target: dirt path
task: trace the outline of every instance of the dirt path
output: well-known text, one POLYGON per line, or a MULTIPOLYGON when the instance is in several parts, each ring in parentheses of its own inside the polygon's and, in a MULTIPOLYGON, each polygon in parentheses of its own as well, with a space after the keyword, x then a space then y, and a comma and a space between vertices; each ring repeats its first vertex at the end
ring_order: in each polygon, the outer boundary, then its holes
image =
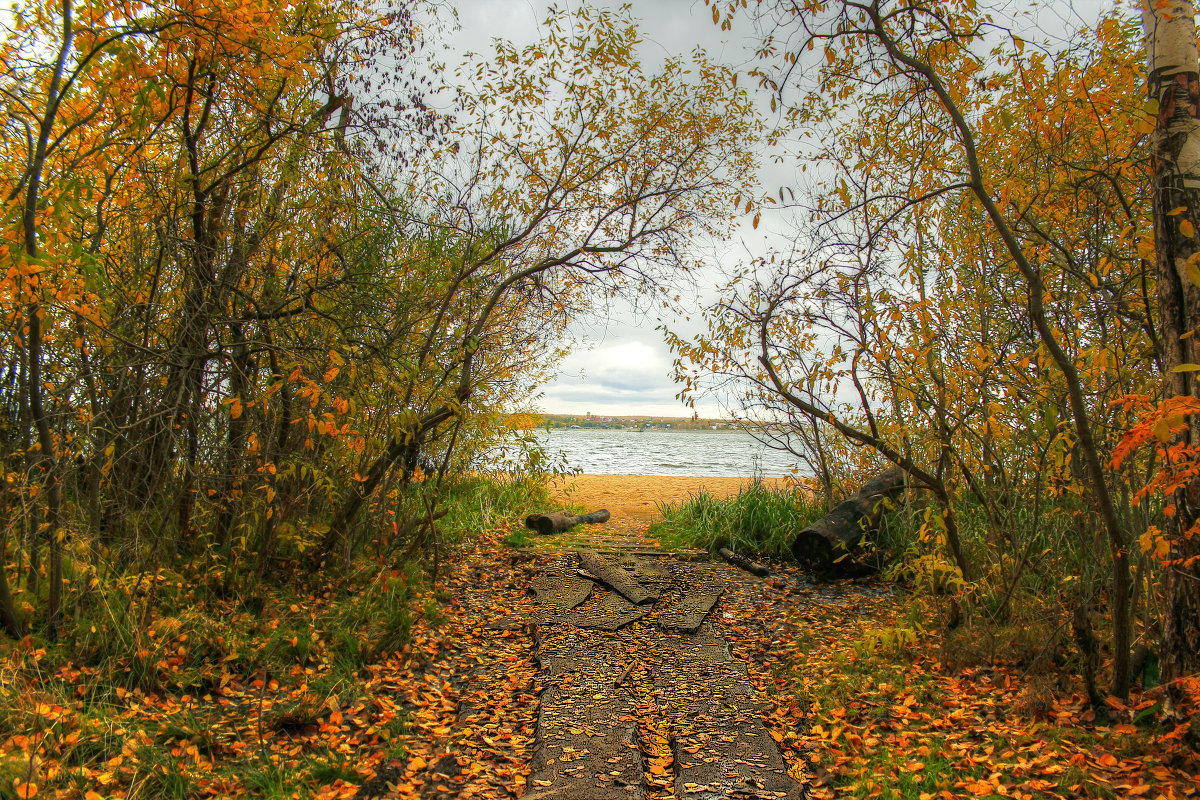
POLYGON ((703 800, 731 798, 799 798, 805 795, 762 721, 768 710, 759 700, 745 664, 731 654, 721 601, 727 590, 762 582, 722 563, 682 561, 665 554, 647 533, 649 497, 678 497, 703 489, 720 497, 734 493, 746 482, 741 479, 648 479, 643 476, 583 476, 560 488, 562 499, 587 507, 614 510, 613 524, 581 527, 562 536, 539 539, 534 549, 538 574, 530 584, 536 598, 531 628, 542 691, 528 799, 597 800, 604 798, 693 797, 703 800))
POLYGON ((629 581, 651 595, 640 607, 607 585, 578 575, 579 555, 557 554, 533 583, 538 598, 534 632, 543 689, 537 728, 537 746, 527 797, 596 800, 612 797, 691 796, 704 800, 738 797, 795 798, 804 797, 761 719, 767 710, 759 703, 745 665, 731 655, 726 635, 714 611, 730 577, 721 565, 683 563, 664 558, 630 556, 604 558, 602 566, 615 572, 614 586, 629 581))
MULTIPOLYGON (((647 532, 648 520, 615 514, 610 524, 578 528, 564 535, 537 538, 533 547, 514 550, 499 545, 500 531, 455 561, 440 604, 442 624, 417 630, 407 670, 423 675, 424 687, 410 691, 408 752, 381 766, 356 796, 445 798, 508 797, 541 800, 805 798, 806 765, 800 752, 782 753, 776 742, 790 738, 783 698, 764 698, 754 684, 771 683, 770 646, 790 624, 779 605, 799 602, 813 589, 790 567, 764 581, 721 562, 686 560, 664 553, 647 532), (603 582, 579 575, 579 550, 593 550, 604 562, 591 567, 618 571, 609 580, 653 595, 638 606, 603 582)), ((587 507, 620 507, 622 482, 606 476, 589 487, 587 507), (596 484, 608 484, 608 496, 596 484)), ((744 481, 730 478, 724 491, 734 492, 744 481)))

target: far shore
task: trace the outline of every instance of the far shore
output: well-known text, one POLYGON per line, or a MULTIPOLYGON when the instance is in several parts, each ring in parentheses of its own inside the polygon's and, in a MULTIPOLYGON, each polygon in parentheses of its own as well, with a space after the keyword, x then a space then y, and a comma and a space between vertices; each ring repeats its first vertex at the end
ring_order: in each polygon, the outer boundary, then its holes
MULTIPOLYGON (((666 476, 632 475, 588 475, 584 474, 557 479, 550 485, 560 502, 582 505, 588 511, 604 508, 610 511, 614 516, 648 521, 661 518, 656 503, 663 502, 676 503, 696 494, 702 489, 714 496, 722 498, 737 494, 740 489, 755 479, 746 477, 666 476)), ((793 482, 786 478, 763 478, 763 482, 769 486, 783 486, 793 482)))

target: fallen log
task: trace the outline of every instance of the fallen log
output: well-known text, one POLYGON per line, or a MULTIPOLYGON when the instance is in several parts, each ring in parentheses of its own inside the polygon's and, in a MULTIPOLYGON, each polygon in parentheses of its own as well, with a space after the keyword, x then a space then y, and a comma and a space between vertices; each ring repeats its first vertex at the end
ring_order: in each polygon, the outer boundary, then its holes
POLYGON ((561 512, 549 514, 531 514, 526 517, 525 522, 526 527, 543 535, 547 535, 564 532, 579 524, 597 524, 607 522, 610 518, 610 513, 606 510, 603 509, 577 516, 561 512))
POLYGON ((861 487, 857 493, 836 506, 832 511, 797 534, 791 549, 793 556, 803 565, 816 571, 826 571, 847 556, 850 550, 860 542, 865 532, 874 528, 882 516, 885 498, 905 487, 906 472, 899 468, 892 468, 876 476, 861 487))
POLYGON ((770 574, 769 568, 753 560, 732 551, 725 547, 720 547, 718 552, 726 561, 746 571, 759 577, 764 577, 770 574))

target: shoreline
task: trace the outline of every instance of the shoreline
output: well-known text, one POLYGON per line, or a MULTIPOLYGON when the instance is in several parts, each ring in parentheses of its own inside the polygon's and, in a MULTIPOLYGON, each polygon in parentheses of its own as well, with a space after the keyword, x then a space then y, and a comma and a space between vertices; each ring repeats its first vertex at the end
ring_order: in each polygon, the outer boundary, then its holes
MULTIPOLYGON (((746 485, 755 481, 753 477, 737 477, 582 474, 553 480, 549 486, 556 500, 564 504, 579 504, 589 511, 605 508, 615 517, 647 521, 661 519, 656 503, 676 503, 696 494, 702 489, 719 499, 735 495, 746 485)), ((788 478, 762 478, 763 483, 769 487, 784 486, 793 481, 788 478)))

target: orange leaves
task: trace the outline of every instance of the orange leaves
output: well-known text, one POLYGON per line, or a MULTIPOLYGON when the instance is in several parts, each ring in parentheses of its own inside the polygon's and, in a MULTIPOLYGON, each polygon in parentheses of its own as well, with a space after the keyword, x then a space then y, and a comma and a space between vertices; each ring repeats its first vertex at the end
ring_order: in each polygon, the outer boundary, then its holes
MULTIPOLYGON (((1192 782, 1187 768, 1171 767, 1166 748, 1180 746, 1147 726, 1101 724, 1080 693, 1055 693, 1043 700, 1048 711, 1030 709, 1028 678, 1022 665, 992 658, 986 666, 952 669, 941 662, 935 649, 919 649, 914 653, 861 655, 856 637, 924 612, 909 599, 831 598, 817 590, 769 600, 771 620, 783 613, 803 640, 775 630, 769 651, 754 657, 765 631, 758 629, 750 610, 742 612, 748 632, 735 643, 747 657, 757 685, 770 689, 775 709, 769 716, 775 740, 808 772, 811 797, 879 796, 890 791, 927 799, 972 797, 1045 798, 1108 794, 1123 796, 1186 796, 1192 782)), ((1132 719, 1134 709, 1109 704, 1117 719, 1132 719)), ((1143 711, 1156 705, 1149 697, 1134 707, 1143 711)))
POLYGON ((968 781, 962 783, 962 788, 970 794, 978 797, 989 796, 996 792, 997 787, 993 784, 989 782, 979 781, 968 781))

